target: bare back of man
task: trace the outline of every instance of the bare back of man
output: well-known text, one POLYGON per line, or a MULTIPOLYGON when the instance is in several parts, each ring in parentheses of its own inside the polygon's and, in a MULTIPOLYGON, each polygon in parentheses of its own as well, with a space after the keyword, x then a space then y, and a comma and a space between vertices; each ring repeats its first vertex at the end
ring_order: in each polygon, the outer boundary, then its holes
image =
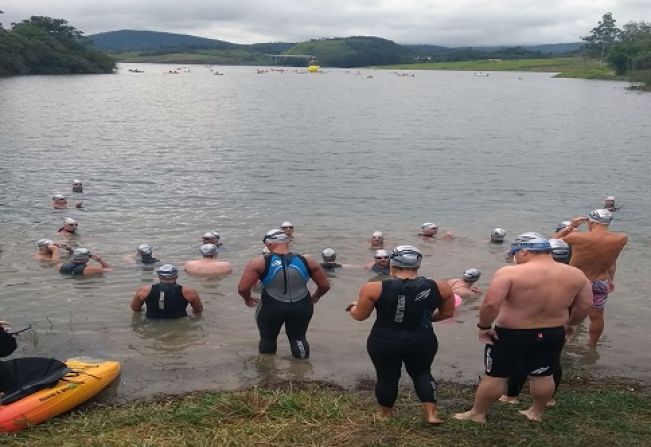
POLYGON ((220 261, 213 259, 200 259, 186 262, 183 269, 190 275, 207 277, 224 275, 232 272, 232 267, 230 263, 225 261, 220 261))

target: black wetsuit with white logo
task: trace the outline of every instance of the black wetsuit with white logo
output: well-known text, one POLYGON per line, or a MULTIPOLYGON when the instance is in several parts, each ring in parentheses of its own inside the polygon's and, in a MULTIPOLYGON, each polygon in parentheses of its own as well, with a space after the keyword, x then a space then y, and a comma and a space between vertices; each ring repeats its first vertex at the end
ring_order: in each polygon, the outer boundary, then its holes
POLYGON ((256 312, 256 320, 260 334, 259 353, 275 353, 277 349, 277 338, 284 323, 292 354, 296 358, 309 358, 310 349, 306 337, 308 326, 313 314, 313 305, 307 284, 310 278, 310 270, 304 257, 297 254, 271 254, 265 256, 265 270, 261 278, 262 289, 261 300, 256 312))
POLYGON ((167 284, 162 283, 152 285, 150 293, 145 300, 146 310, 146 317, 156 319, 173 319, 187 316, 186 309, 189 303, 183 295, 182 286, 177 284, 167 284))
POLYGON ((433 280, 422 277, 411 279, 403 279, 395 278, 382 281, 382 292, 375 305, 377 317, 367 341, 367 350, 376 369, 377 379, 375 392, 378 403, 382 406, 393 407, 398 394, 398 384, 403 363, 413 382, 416 393, 421 402, 436 402, 435 391, 435 384, 430 372, 432 363, 438 348, 437 339, 432 327, 432 314, 441 305, 441 297, 437 284, 433 280))

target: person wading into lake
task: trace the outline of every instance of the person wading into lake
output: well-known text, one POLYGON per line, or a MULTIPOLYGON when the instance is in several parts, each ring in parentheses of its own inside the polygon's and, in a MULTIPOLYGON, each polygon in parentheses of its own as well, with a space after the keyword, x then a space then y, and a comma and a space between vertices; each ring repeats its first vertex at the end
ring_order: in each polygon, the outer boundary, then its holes
POLYGON ((375 368, 377 377, 375 393, 379 407, 379 417, 388 419, 393 413, 393 408, 398 392, 398 385, 403 363, 412 380, 417 395, 423 405, 427 423, 438 424, 442 422, 438 415, 438 411, 434 380, 431 375, 431 367, 438 348, 438 342, 432 327, 432 321, 438 321, 452 317, 454 312, 454 299, 452 291, 445 281, 436 281, 417 275, 423 255, 414 246, 398 246, 391 253, 391 278, 378 282, 368 282, 361 287, 357 301, 350 304, 346 309, 355 320, 361 321, 367 319, 376 309, 376 320, 367 340, 367 350, 375 368))
POLYGON ((608 228, 613 218, 612 213, 606 209, 596 209, 589 213, 588 217, 579 216, 573 219, 567 227, 555 235, 569 244, 571 251, 570 265, 579 268, 588 278, 592 282, 593 302, 590 311, 589 346, 594 349, 603 331, 605 322, 604 317, 605 306, 609 295, 615 288, 614 278, 617 258, 628 241, 628 236, 623 233, 610 232, 608 228), (574 231, 578 226, 587 221, 589 232, 574 231))
POLYGON ((447 280, 447 283, 451 288, 454 294, 465 300, 480 297, 481 291, 478 287, 474 285, 481 277, 481 272, 476 268, 470 268, 463 272, 462 278, 455 278, 447 280))
POLYGON ((306 338, 307 329, 313 314, 313 305, 331 288, 323 269, 311 258, 289 252, 289 238, 281 229, 274 229, 265 234, 263 242, 271 253, 256 257, 248 263, 241 277, 238 287, 238 292, 248 307, 257 307, 256 320, 260 334, 259 353, 274 354, 277 349, 277 338, 284 323, 292 354, 295 358, 304 359, 310 356, 310 348, 306 338), (251 290, 259 281, 262 286, 261 300, 251 297, 251 290), (317 286, 315 293, 311 295, 307 284, 311 277, 317 286))
POLYGON ((202 255, 202 259, 185 262, 184 269, 190 275, 209 277, 224 275, 232 272, 232 267, 230 263, 225 261, 218 261, 217 258, 219 250, 217 245, 213 244, 203 244, 199 249, 202 255))
POLYGON ((87 276, 98 275, 104 272, 112 271, 109 264, 97 255, 93 255, 87 248, 75 248, 72 254, 72 259, 66 263, 59 264, 59 272, 62 274, 76 276, 87 276), (99 266, 95 265, 88 265, 88 263, 91 259, 100 264, 99 266))
POLYGON ((374 257, 374 261, 365 265, 365 268, 378 275, 382 275, 387 276, 390 274, 390 260, 389 255, 385 249, 375 250, 374 257))
POLYGON ((510 253, 517 265, 503 267, 495 273, 480 308, 478 325, 480 341, 485 344, 484 360, 486 375, 482 379, 476 392, 472 410, 454 415, 456 419, 485 423, 486 415, 492 404, 502 396, 508 379, 522 363, 530 378, 530 393, 534 401, 530 408, 520 412, 530 420, 540 421, 547 402, 551 400, 554 392, 553 372, 560 359, 560 355, 566 336, 572 336, 576 327, 587 315, 591 302, 591 284, 579 269, 553 261, 551 254, 551 247, 547 239, 532 237, 526 233, 517 237, 511 246, 510 253))
POLYGON ((146 307, 146 317, 154 319, 173 319, 187 316, 186 307, 190 305, 195 315, 201 314, 203 310, 203 305, 197 291, 193 288, 177 284, 178 272, 177 268, 170 264, 165 264, 157 269, 157 274, 159 278, 159 284, 142 286, 136 292, 132 300, 130 307, 135 312, 141 312, 144 304, 146 307))

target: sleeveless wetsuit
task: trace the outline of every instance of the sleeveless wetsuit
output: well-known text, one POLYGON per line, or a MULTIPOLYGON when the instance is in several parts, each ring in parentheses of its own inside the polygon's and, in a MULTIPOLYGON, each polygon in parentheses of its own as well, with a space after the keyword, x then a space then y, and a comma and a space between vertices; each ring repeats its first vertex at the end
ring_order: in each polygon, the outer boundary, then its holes
POLYGON ((67 262, 62 264, 59 270, 60 273, 75 276, 79 275, 83 275, 86 264, 82 263, 67 262))
POLYGON ((265 255, 265 270, 260 280, 262 285, 261 301, 256 312, 256 320, 260 334, 259 353, 275 353, 277 349, 277 338, 283 323, 288 337, 292 353, 295 358, 309 358, 309 345, 306 339, 306 332, 313 313, 313 305, 307 285, 310 278, 310 273, 307 262, 303 256, 290 253, 285 255, 279 254, 265 255))
POLYGON ((160 260, 156 258, 149 256, 141 256, 138 260, 141 264, 148 265, 156 264, 156 263, 160 262, 160 260))
POLYGON ((341 268, 342 266, 341 264, 332 262, 322 262, 324 263, 320 263, 320 265, 325 272, 334 272, 337 268, 341 268))
POLYGON ((161 283, 152 285, 150 293, 145 300, 146 308, 146 317, 156 319, 170 319, 183 317, 187 316, 186 309, 189 303, 184 297, 182 291, 182 286, 175 284, 165 284, 161 283))
POLYGON ((441 297, 437 284, 432 280, 422 277, 411 279, 389 279, 382 281, 382 292, 375 305, 377 317, 367 341, 367 349, 376 370, 377 380, 375 392, 378 403, 382 406, 393 407, 398 393, 398 385, 403 361, 407 372, 411 378, 417 395, 422 402, 436 402, 435 389, 436 385, 430 371, 432 363, 438 348, 437 339, 432 327, 432 314, 441 305, 441 297))
POLYGON ((372 264, 374 265, 369 269, 373 272, 382 275, 387 275, 387 277, 390 273, 390 269, 389 266, 385 267, 381 267, 376 264, 372 264))

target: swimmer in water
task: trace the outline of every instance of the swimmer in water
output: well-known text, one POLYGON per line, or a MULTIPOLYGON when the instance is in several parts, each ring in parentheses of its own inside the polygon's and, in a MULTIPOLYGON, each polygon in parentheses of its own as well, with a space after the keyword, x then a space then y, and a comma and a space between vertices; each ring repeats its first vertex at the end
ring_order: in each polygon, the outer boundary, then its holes
POLYGON ((74 236, 78 236, 77 230, 78 228, 78 223, 74 218, 66 217, 63 222, 63 227, 59 228, 58 233, 63 236, 73 237, 74 236))
POLYGON ((146 317, 152 319, 171 319, 187 317, 186 309, 189 304, 192 308, 193 314, 198 315, 202 313, 203 309, 203 305, 197 291, 193 288, 177 284, 178 270, 174 265, 166 264, 157 269, 157 275, 159 279, 159 284, 147 285, 140 287, 136 292, 132 300, 130 307, 135 312, 141 312, 143 305, 146 307, 146 317))
POLYGON ((374 260, 372 263, 368 263, 365 268, 376 274, 381 275, 389 276, 390 272, 390 262, 389 255, 385 249, 375 250, 374 256, 374 260))
POLYGON ((221 234, 215 231, 208 231, 202 235, 202 244, 213 244, 218 246, 222 246, 221 239, 221 234))
POLYGON ((609 196, 605 198, 604 203, 604 209, 606 209, 611 212, 615 212, 618 208, 616 206, 615 201, 615 197, 613 196, 609 196))
POLYGON ((447 281, 453 292, 455 294, 463 299, 476 298, 481 294, 481 290, 477 286, 473 285, 480 279, 481 273, 477 268, 470 268, 463 272, 462 278, 455 278, 447 281))
MULTIPOLYGON (((427 222, 421 225, 421 232, 418 234, 424 239, 436 239, 439 231, 439 227, 436 223, 427 222)), ((443 239, 453 239, 454 235, 451 231, 447 231, 443 237, 443 239)))
POLYGON ((34 255, 34 259, 41 261, 44 261, 52 263, 60 263, 60 257, 59 246, 51 240, 47 239, 41 239, 37 241, 38 252, 34 255))
POLYGON ((60 194, 56 194, 52 196, 52 207, 55 209, 66 209, 67 207, 67 200, 65 196, 60 194))
POLYGON ((490 235, 490 242, 494 244, 503 244, 506 236, 506 231, 502 228, 497 228, 493 229, 490 235))
POLYGON ((72 187, 72 192, 77 193, 83 193, 83 185, 81 181, 76 179, 77 180, 73 180, 72 187))
POLYGON ((292 223, 288 221, 286 221, 281 224, 280 229, 288 236, 290 240, 293 240, 294 236, 293 237, 294 231, 294 227, 292 223))
POLYGON ((369 239, 370 247, 371 249, 375 248, 376 249, 383 248, 384 246, 384 237, 382 232, 380 231, 374 231, 371 236, 370 241, 369 239))
POLYGON ((202 259, 185 262, 184 269, 190 275, 209 277, 224 275, 232 272, 232 267, 230 263, 225 261, 218 261, 217 258, 219 250, 216 244, 203 244, 199 250, 202 255, 202 259))
POLYGON ((153 256, 153 250, 151 246, 147 244, 140 244, 137 248, 136 255, 138 263, 146 265, 150 265, 155 264, 161 261, 153 256))
POLYGON ((443 422, 438 414, 436 386, 430 370, 438 348, 438 342, 431 323, 453 317, 454 311, 454 298, 450 287, 443 281, 437 281, 417 275, 423 256, 415 246, 400 246, 393 249, 390 256, 391 278, 378 282, 369 281, 360 287, 357 301, 350 304, 346 309, 354 320, 364 321, 376 310, 376 320, 367 339, 367 350, 376 372, 375 394, 381 420, 392 417, 403 363, 413 383, 416 394, 421 402, 427 424, 439 424, 443 422))
POLYGON ((330 248, 325 248, 321 253, 323 261, 320 265, 326 273, 333 273, 337 269, 343 267, 343 265, 336 262, 336 253, 334 249, 330 248))
POLYGON ((97 255, 92 255, 89 249, 83 248, 76 248, 73 252, 71 261, 59 264, 59 272, 62 274, 76 276, 88 276, 97 275, 111 270, 110 265, 97 255), (93 259, 101 266, 93 265, 88 265, 89 260, 93 259))

